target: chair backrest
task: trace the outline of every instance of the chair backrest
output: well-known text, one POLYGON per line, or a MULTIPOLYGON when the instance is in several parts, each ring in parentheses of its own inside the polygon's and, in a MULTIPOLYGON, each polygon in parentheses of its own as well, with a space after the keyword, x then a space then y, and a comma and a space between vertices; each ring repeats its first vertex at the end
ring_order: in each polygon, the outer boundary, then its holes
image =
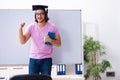
POLYGON ((45 75, 33 74, 25 74, 23 75, 16 75, 10 78, 10 80, 51 80, 53 79, 49 76, 45 75))

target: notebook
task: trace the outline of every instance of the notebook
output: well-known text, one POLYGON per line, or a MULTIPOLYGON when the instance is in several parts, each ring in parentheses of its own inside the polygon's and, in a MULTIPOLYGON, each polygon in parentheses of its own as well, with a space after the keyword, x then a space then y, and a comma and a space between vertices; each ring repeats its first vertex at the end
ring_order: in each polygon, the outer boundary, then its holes
MULTIPOLYGON (((48 36, 52 39, 55 39, 55 33, 53 32, 48 32, 48 36)), ((51 45, 51 43, 49 42, 45 42, 46 45, 51 45)))

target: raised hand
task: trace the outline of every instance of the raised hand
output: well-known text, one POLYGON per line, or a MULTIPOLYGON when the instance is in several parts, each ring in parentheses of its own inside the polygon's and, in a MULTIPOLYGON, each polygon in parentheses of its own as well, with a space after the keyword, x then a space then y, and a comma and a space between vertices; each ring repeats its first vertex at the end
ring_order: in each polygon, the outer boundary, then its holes
POLYGON ((23 28, 25 24, 25 22, 21 22, 20 24, 20 28, 23 28))

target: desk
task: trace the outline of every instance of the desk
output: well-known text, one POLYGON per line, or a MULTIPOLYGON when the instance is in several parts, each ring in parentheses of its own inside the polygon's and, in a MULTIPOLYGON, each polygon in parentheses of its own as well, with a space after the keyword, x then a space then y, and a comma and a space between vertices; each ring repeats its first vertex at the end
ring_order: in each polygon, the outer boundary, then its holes
MULTIPOLYGON (((0 66, 0 80, 9 80, 9 78, 15 75, 22 74, 28 74, 28 65, 2 65, 4 66, 0 66)), ((56 65, 53 65, 52 67, 52 71, 51 75, 53 80, 84 80, 84 77, 81 75, 57 75, 56 68, 57 70, 56 65)))
POLYGON ((52 79, 55 80, 84 80, 84 77, 80 75, 59 75, 57 76, 52 76, 52 79))

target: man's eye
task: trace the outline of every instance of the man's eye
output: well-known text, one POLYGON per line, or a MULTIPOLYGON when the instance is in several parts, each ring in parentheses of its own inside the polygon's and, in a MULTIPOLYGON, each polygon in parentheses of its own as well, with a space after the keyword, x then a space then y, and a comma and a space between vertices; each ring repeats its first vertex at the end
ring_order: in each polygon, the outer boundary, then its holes
POLYGON ((36 13, 36 15, 44 15, 44 13, 36 13))

